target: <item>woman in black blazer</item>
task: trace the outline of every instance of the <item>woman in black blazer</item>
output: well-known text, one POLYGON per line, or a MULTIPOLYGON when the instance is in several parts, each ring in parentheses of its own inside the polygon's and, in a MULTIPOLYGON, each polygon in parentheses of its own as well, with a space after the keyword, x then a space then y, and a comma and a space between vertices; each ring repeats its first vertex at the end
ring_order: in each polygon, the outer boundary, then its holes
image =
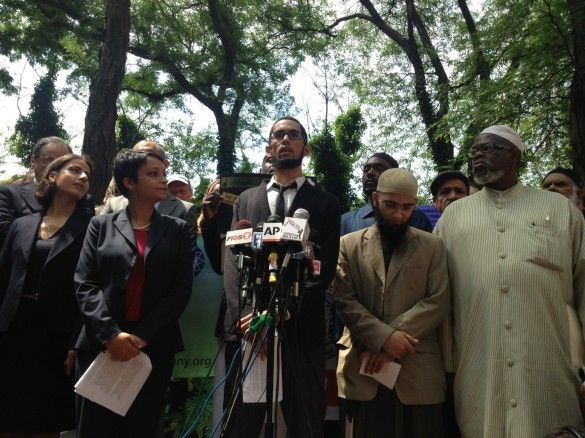
POLYGON ((124 418, 86 399, 82 400, 78 429, 78 437, 144 437, 155 436, 162 411, 165 394, 172 374, 174 353, 183 349, 178 320, 191 295, 193 272, 194 244, 189 224, 180 219, 158 214, 154 205, 165 198, 167 188, 165 164, 156 152, 149 150, 124 150, 114 160, 114 178, 121 193, 128 198, 128 207, 121 212, 97 216, 90 223, 75 275, 77 299, 85 323, 77 343, 79 372, 84 372, 100 351, 107 349, 113 360, 126 361, 143 351, 149 356, 153 366, 152 372, 124 418))
POLYGON ((16 219, 11 225, 0 255, 0 405, 0 436, 23 435, 57 437, 60 431, 73 429, 75 424, 73 382, 71 372, 75 362, 74 342, 79 333, 80 321, 75 298, 73 276, 88 223, 93 214, 93 207, 87 198, 90 172, 89 162, 81 156, 68 154, 51 162, 37 188, 36 196, 43 207, 43 211, 16 219))

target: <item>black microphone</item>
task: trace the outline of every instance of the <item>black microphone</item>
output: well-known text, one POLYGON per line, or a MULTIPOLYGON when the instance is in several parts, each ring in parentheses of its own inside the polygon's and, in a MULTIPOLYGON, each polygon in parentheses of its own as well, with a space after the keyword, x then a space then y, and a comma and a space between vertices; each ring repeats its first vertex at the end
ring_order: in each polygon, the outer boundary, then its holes
POLYGON ((277 281, 278 265, 278 255, 277 246, 280 241, 280 237, 282 232, 282 225, 280 216, 275 214, 269 216, 263 227, 263 238, 262 243, 267 245, 268 259, 268 270, 269 274, 268 281, 270 285, 276 285, 277 281))
POLYGON ((233 253, 237 253, 236 258, 236 264, 238 271, 238 287, 240 291, 240 296, 242 303, 242 308, 247 303, 250 293, 250 274, 251 266, 250 266, 252 251, 251 247, 252 239, 252 225, 250 221, 246 219, 242 219, 235 224, 235 229, 226 233, 226 246, 229 246, 233 253))
MULTIPOLYGON (((296 277, 293 283, 291 295, 298 300, 302 299, 302 290, 307 269, 307 263, 297 259, 296 273, 296 277)), ((309 212, 305 209, 299 208, 293 213, 293 218, 298 219, 302 219, 306 220, 304 229, 299 234, 299 238, 302 250, 304 251, 306 246, 307 240, 307 236, 304 236, 304 234, 309 232, 308 223, 310 216, 309 212), (305 242, 305 245, 302 243, 305 242)), ((298 248, 298 243, 296 247, 298 248)))

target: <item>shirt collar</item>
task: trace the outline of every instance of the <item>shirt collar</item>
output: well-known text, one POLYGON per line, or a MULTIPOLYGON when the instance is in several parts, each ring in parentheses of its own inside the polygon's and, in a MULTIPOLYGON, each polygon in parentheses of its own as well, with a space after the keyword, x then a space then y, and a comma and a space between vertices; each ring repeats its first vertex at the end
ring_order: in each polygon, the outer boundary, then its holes
POLYGON ((361 207, 358 211, 358 215, 363 219, 365 219, 373 216, 374 214, 373 208, 370 202, 368 202, 365 206, 361 207))
POLYGON ((486 187, 483 189, 485 192, 487 198, 494 201, 501 201, 512 200, 519 196, 522 192, 524 188, 520 182, 519 182, 513 186, 505 191, 500 191, 486 187))
MULTIPOLYGON (((301 176, 294 179, 297 185, 297 189, 301 187, 304 183, 306 181, 310 182, 308 183, 314 186, 314 182, 312 180, 308 179, 304 176, 301 176)), ((267 183, 266 188, 267 192, 273 188, 274 184, 278 184, 275 179, 273 175, 272 177, 268 183, 267 183)), ((293 181, 294 180, 289 180, 286 185, 290 185, 293 181)))

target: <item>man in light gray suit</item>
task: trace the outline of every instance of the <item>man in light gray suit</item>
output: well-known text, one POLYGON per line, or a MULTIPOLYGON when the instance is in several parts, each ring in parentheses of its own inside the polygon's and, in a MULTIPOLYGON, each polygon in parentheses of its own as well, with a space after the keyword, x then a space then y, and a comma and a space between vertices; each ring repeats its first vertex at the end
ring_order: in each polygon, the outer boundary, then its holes
MULTIPOLYGON (((157 204, 156 208, 159 214, 176 217, 184 220, 192 226, 194 234, 196 229, 197 207, 192 203, 181 200, 173 195, 168 191, 166 198, 157 204)), ((128 204, 128 200, 123 196, 117 196, 108 199, 100 212, 102 214, 114 213, 125 209, 128 204)), ((147 149, 155 151, 163 160, 168 168, 169 163, 162 147, 152 140, 141 140, 133 146, 133 149, 147 149)))

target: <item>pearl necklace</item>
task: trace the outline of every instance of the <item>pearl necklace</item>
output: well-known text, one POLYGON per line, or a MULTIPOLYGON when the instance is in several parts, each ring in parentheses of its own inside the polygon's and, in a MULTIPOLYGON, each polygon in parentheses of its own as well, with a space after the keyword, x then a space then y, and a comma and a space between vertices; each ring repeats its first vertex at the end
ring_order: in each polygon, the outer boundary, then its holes
POLYGON ((149 223, 143 226, 139 227, 132 225, 132 228, 135 230, 145 230, 149 228, 151 224, 151 222, 149 222, 149 223))

